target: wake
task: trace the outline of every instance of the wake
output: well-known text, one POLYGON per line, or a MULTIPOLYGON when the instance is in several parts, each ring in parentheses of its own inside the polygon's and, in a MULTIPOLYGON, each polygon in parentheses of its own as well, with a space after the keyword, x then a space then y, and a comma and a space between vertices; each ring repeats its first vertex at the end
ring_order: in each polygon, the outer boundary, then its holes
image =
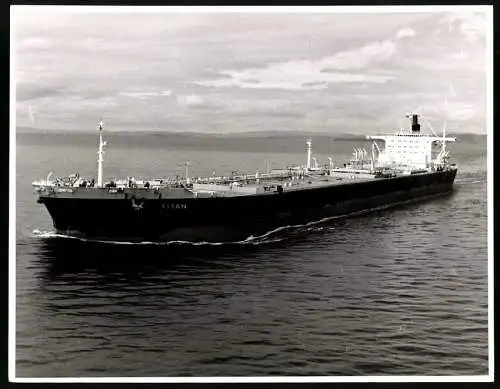
MULTIPOLYGON (((199 246, 211 246, 234 245, 257 245, 282 241, 282 238, 268 238, 275 230, 268 232, 262 235, 256 236, 250 236, 243 240, 239 241, 216 242, 200 241, 192 242, 194 241, 175 240, 162 242, 144 241, 135 242, 127 241, 123 241, 105 240, 79 237, 71 235, 58 233, 54 231, 41 231, 36 229, 32 231, 32 236, 45 239, 71 239, 86 242, 107 244, 114 245, 141 245, 164 246, 176 245, 199 246)), ((276 229, 280 231, 283 227, 276 229)))

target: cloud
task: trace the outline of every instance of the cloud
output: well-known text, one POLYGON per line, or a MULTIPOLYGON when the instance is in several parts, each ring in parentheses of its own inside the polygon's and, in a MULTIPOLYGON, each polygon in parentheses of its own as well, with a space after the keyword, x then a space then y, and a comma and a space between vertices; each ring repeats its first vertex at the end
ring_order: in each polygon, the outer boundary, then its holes
POLYGON ((201 96, 195 95, 181 95, 177 96, 177 101, 182 104, 185 105, 191 106, 192 105, 197 105, 201 104, 205 101, 204 100, 201 96))
POLYGON ((455 59, 457 59, 462 60, 470 56, 469 55, 469 54, 462 49, 459 53, 456 53, 451 56, 455 59))
POLYGON ((48 49, 52 47, 52 43, 50 39, 38 37, 34 37, 32 38, 28 38, 20 40, 18 44, 18 49, 40 49, 38 50, 48 49))
POLYGON ((121 92, 117 95, 128 97, 145 98, 159 96, 159 93, 155 92, 121 92))
POLYGON ((462 33, 470 42, 474 42, 480 39, 485 36, 486 28, 486 24, 484 18, 476 15, 469 17, 463 18, 460 27, 462 33))
POLYGON ((341 52, 331 57, 327 57, 319 61, 320 66, 328 67, 342 70, 361 69, 374 64, 383 62, 392 57, 396 50, 395 44, 390 40, 385 40, 380 42, 375 42, 356 49, 341 52))
POLYGON ((449 103, 445 111, 447 117, 456 120, 468 120, 477 117, 478 113, 476 107, 470 104, 464 103, 449 103))
POLYGON ((479 113, 477 107, 470 103, 464 102, 442 101, 444 102, 435 102, 435 103, 426 105, 426 104, 421 105, 421 110, 428 114, 436 114, 445 117, 450 121, 458 121, 469 120, 478 117, 479 113))
POLYGON ((485 14, 474 12, 462 12, 458 13, 455 13, 451 16, 447 16, 441 20, 441 23, 448 23, 448 32, 454 31, 457 28, 468 41, 473 43, 485 37, 486 31, 486 19, 485 14))
POLYGON ((146 98, 164 96, 170 96, 172 92, 171 90, 164 90, 166 91, 158 92, 119 92, 118 95, 127 97, 138 98, 146 98))
POLYGON ((18 85, 16 87, 16 101, 25 101, 57 96, 66 94, 66 89, 57 85, 52 86, 40 87, 35 83, 23 82, 18 82, 18 85))
POLYGON ((314 90, 327 88, 329 83, 356 82, 365 82, 382 83, 393 77, 386 75, 375 75, 363 73, 349 73, 341 71, 359 70, 374 64, 383 62, 392 56, 396 49, 395 44, 389 40, 375 42, 359 48, 340 52, 332 56, 324 57, 318 60, 294 60, 286 62, 271 63, 261 68, 250 68, 239 70, 224 70, 219 72, 219 78, 210 80, 196 81, 192 83, 208 87, 228 87, 232 86, 247 89, 275 89, 298 90, 314 90))
MULTIPOLYGON (((419 69, 424 69, 436 72, 454 72, 452 73, 463 72, 464 77, 465 76, 484 74, 485 70, 484 55, 469 55, 466 51, 462 50, 460 52, 450 53, 443 53, 440 57, 434 56, 423 57, 418 59, 418 65, 419 69)), ((412 59, 404 59, 409 63, 411 63, 412 59)))
MULTIPOLYGON (((183 14, 161 15, 153 13, 149 16, 126 14, 68 16, 63 22, 59 16, 49 21, 37 14, 16 28, 17 67, 15 71, 18 120, 31 126, 30 103, 36 126, 63 127, 87 119, 94 123, 95 116, 102 115, 118 127, 132 128, 146 117, 155 125, 165 120, 182 128, 197 128, 201 131, 211 131, 206 122, 220 123, 221 131, 240 131, 272 128, 260 118, 284 118, 282 128, 293 127, 302 114, 301 123, 308 128, 319 128, 332 116, 340 118, 338 124, 349 123, 361 113, 371 116, 371 120, 398 121, 402 110, 427 102, 441 109, 449 82, 454 83, 458 97, 449 94, 450 107, 453 100, 459 99, 476 109, 478 118, 484 112, 485 90, 484 39, 475 44, 468 43, 484 31, 478 23, 484 12, 478 14, 428 13, 352 14, 307 14, 246 15, 214 14, 200 15, 201 20, 186 27, 183 14), (141 26, 140 31, 131 32, 130 25, 141 26), (71 100, 74 95, 85 96, 84 100, 71 100), (418 93, 440 95, 419 97, 418 93), (453 33, 448 33, 449 18, 453 33)), ((455 107, 460 118, 474 113, 468 107, 455 107)), ((354 124, 348 127, 354 132, 365 131, 354 124)))
POLYGON ((409 28, 404 28, 397 31, 396 37, 397 39, 401 39, 405 37, 412 37, 416 35, 416 33, 413 29, 409 28))

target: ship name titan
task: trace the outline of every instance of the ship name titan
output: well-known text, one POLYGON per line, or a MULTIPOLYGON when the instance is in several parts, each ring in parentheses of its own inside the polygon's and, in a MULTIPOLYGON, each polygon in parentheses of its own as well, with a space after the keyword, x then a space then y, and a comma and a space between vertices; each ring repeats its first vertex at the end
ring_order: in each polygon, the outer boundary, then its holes
POLYGON ((187 209, 187 204, 185 203, 180 203, 175 204, 169 203, 164 203, 163 205, 162 203, 162 208, 165 209, 187 209))

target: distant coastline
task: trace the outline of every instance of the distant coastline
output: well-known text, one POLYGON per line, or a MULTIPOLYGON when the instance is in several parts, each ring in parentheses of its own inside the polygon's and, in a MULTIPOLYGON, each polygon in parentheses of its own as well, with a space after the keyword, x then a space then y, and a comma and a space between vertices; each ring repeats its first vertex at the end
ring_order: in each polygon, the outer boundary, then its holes
MULTIPOLYGON (((231 138, 235 139, 256 138, 262 139, 277 138, 332 138, 338 140, 365 140, 365 134, 356 134, 341 132, 332 132, 320 131, 316 132, 288 131, 257 131, 224 133, 205 133, 186 131, 169 131, 145 130, 143 131, 111 131, 107 132, 108 136, 147 136, 177 137, 186 138, 231 138)), ((38 128, 18 126, 16 130, 16 134, 37 135, 41 134, 48 135, 75 135, 80 136, 91 135, 95 135, 95 132, 88 131, 72 130, 42 129, 38 128)), ((447 135, 467 139, 475 138, 479 139, 486 138, 487 134, 464 132, 455 132, 451 131, 447 135)))
MULTIPOLYGON (((212 151, 227 152, 259 152, 271 155, 278 153, 300 153, 305 152, 305 140, 309 137, 312 141, 313 152, 319 155, 332 155, 351 154, 353 146, 369 148, 370 144, 364 135, 339 133, 287 132, 261 132, 224 134, 181 132, 118 132, 110 131, 105 134, 109 151, 133 148, 144 150, 154 150, 161 149, 167 152, 176 152, 182 150, 212 151)), ((19 131, 16 135, 17 146, 34 145, 32 146, 69 148, 75 145, 91 149, 96 147, 99 132, 79 131, 41 131, 23 132, 19 131)), ((460 133, 456 134, 448 134, 457 137, 457 143, 449 148, 486 147, 486 135, 460 133)))

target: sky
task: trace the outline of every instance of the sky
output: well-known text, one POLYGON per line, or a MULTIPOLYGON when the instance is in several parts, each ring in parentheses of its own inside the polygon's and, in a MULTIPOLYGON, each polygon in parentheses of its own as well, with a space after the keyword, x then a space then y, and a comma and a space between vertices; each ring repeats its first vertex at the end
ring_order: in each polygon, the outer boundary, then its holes
POLYGON ((357 7, 355 12, 338 12, 335 7, 328 8, 328 12, 205 12, 165 7, 142 13, 137 10, 96 7, 71 7, 15 6, 13 12, 14 65, 17 127, 28 127, 37 130, 96 131, 97 122, 103 118, 108 131, 148 131, 218 133, 257 131, 314 131, 336 133, 367 134, 382 130, 391 132, 403 125, 406 112, 417 111, 438 131, 445 122, 450 132, 486 133, 486 37, 490 28, 485 9, 468 10, 452 9, 448 12, 436 12, 421 6, 417 12, 371 12, 357 7))

